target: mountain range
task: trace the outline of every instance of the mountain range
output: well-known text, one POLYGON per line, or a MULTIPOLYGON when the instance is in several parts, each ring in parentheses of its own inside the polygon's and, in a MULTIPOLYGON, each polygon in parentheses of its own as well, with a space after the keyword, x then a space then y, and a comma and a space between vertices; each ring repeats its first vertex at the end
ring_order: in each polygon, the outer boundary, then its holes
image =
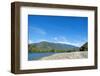
POLYGON ((29 52, 52 52, 50 51, 55 52, 66 52, 75 51, 79 51, 79 47, 74 46, 72 45, 59 43, 54 43, 45 41, 41 41, 43 42, 29 44, 28 47, 29 52))

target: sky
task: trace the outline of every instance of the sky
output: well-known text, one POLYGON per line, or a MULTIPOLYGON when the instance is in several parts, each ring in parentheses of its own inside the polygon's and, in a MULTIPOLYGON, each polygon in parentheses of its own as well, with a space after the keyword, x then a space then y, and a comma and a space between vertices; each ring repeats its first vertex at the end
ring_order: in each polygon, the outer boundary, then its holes
POLYGON ((87 17, 83 17, 67 16, 58 16, 42 15, 28 15, 28 41, 29 45, 31 43, 37 43, 42 41, 46 41, 50 42, 59 43, 68 44, 80 47, 81 46, 86 42, 88 41, 88 19, 87 17))

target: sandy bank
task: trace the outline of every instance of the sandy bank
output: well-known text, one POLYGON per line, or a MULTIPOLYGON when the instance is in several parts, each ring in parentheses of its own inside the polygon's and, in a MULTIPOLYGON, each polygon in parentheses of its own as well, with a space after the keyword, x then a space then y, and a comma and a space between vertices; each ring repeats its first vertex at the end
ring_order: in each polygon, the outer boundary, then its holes
POLYGON ((60 59, 77 59, 88 58, 88 51, 83 51, 79 52, 76 52, 64 53, 53 54, 53 55, 41 58, 40 60, 47 60, 60 59))

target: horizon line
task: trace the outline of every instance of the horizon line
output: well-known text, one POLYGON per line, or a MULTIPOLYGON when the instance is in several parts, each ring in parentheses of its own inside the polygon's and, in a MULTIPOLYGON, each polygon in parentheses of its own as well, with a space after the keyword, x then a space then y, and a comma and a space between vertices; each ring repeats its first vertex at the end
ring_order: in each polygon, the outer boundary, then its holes
MULTIPOLYGON (((43 42, 55 43, 63 44, 68 45, 77 46, 75 47, 80 47, 86 43, 85 41, 82 45, 78 46, 73 44, 67 43, 56 42, 48 41, 38 41, 40 42, 35 42, 29 43, 27 44, 31 44, 43 42)), ((88 41, 87 40, 87 42, 88 42, 88 41)))

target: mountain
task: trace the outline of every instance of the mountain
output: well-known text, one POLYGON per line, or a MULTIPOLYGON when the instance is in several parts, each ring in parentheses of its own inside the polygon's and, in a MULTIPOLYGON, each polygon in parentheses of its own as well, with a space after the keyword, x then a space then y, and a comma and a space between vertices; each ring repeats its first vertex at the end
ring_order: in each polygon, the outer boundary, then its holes
POLYGON ((88 51, 88 42, 87 42, 80 47, 80 51, 88 51))
POLYGON ((30 44, 28 45, 29 49, 29 52, 40 52, 38 51, 43 52, 52 52, 50 51, 55 52, 64 52, 68 51, 68 52, 72 51, 79 50, 79 48, 75 46, 67 44, 58 43, 54 43, 45 41, 42 41, 42 42, 30 44))

